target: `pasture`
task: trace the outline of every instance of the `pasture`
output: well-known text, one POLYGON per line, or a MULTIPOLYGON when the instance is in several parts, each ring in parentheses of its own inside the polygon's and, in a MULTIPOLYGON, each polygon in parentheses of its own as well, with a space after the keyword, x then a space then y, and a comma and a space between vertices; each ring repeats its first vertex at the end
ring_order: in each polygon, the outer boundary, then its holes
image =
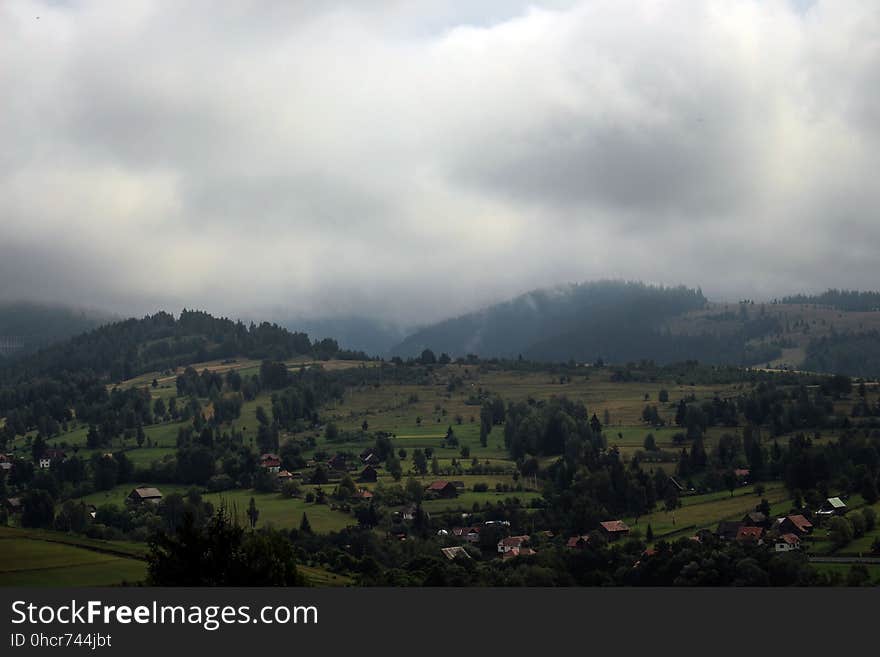
POLYGON ((98 542, 67 537, 66 541, 55 538, 56 532, 29 532, 3 527, 0 531, 0 586, 106 586, 141 582, 146 574, 146 562, 132 556, 122 556, 122 552, 132 549, 128 546, 117 548, 108 542, 98 542))

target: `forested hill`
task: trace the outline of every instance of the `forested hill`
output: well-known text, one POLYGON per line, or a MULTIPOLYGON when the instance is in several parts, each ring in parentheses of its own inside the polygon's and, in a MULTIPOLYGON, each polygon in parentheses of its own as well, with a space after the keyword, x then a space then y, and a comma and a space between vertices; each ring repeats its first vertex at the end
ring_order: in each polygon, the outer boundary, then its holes
POLYGON ((843 311, 856 312, 867 312, 880 310, 880 292, 830 289, 823 293, 816 295, 806 295, 802 294, 784 297, 780 303, 787 304, 807 304, 825 306, 843 311))
MULTIPOLYGON (((512 300, 423 329, 410 336, 393 350, 394 355, 415 356, 426 348, 456 356, 472 353, 487 357, 516 357, 520 355, 536 360, 562 361, 572 359, 587 361, 599 359, 621 361, 643 358, 665 361, 688 359, 717 360, 718 350, 725 347, 719 341, 700 337, 672 335, 662 328, 664 320, 703 308, 707 302, 701 291, 682 287, 656 287, 634 282, 601 281, 527 293, 512 300)), ((739 363, 744 344, 735 344, 736 354, 730 361, 739 363)))
POLYGON ((392 355, 415 358, 425 349, 458 357, 471 353, 484 357, 524 358, 541 362, 587 361, 623 364, 648 359, 660 364, 693 360, 709 364, 799 369, 872 378, 880 378, 880 293, 831 290, 816 296, 797 295, 761 304, 748 300, 731 303, 709 302, 698 289, 653 287, 639 283, 605 281, 532 292, 483 310, 451 319, 415 332, 391 351, 392 355))
POLYGON ((19 301, 0 303, 0 359, 19 357, 36 351, 50 344, 90 330, 115 318, 105 313, 62 306, 48 305, 19 301))
POLYGON ((260 359, 282 360, 301 355, 307 355, 321 358, 355 356, 340 350, 336 341, 329 339, 312 342, 307 334, 291 331, 269 322, 247 325, 224 318, 217 318, 205 312, 184 309, 178 318, 164 311, 139 319, 129 319, 108 324, 60 343, 52 345, 32 355, 4 364, 0 369, 0 378, 7 381, 43 376, 53 376, 63 372, 89 371, 111 381, 120 381, 146 372, 166 370, 193 363, 239 356, 260 359))

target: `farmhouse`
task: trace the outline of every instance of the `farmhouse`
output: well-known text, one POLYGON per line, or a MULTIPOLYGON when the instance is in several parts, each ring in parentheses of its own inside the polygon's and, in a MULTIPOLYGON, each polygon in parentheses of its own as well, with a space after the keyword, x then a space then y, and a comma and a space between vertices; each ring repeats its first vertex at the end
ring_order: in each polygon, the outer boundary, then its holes
POLYGON ((630 530, 630 528, 621 520, 600 522, 600 529, 607 539, 611 541, 617 540, 628 535, 630 530))
POLYGON ((537 554, 536 551, 528 547, 514 547, 507 551, 502 554, 502 559, 505 560, 521 556, 529 556, 537 554))
POLYGON ((737 532, 735 540, 741 543, 750 543, 763 544, 763 539, 764 529, 761 527, 741 526, 737 532))
POLYGON ((458 492, 454 484, 443 480, 439 480, 431 483, 426 489, 428 493, 443 498, 457 498, 458 492))
POLYGON ((781 535, 774 540, 774 548, 775 552, 787 552, 800 549, 800 538, 796 535, 792 533, 787 533, 781 535))
POLYGON ((821 515, 842 515, 846 513, 847 507, 845 503, 838 497, 832 497, 827 499, 817 513, 821 515))
POLYGON ((376 482, 378 478, 378 474, 375 468, 371 465, 367 465, 361 472, 359 475, 359 480, 363 482, 376 482))
POLYGON ((277 477, 279 481, 286 481, 292 479, 293 475, 289 471, 285 470, 278 471, 277 477))
POLYGON ((497 544, 498 552, 503 554, 509 552, 514 549, 518 550, 523 547, 524 544, 528 542, 530 537, 527 535, 522 535, 518 536, 512 536, 501 539, 497 544))
POLYGON ((452 527, 452 534, 456 537, 471 543, 477 543, 479 539, 480 528, 475 526, 473 527, 452 527))
POLYGON ((675 487, 677 491, 681 492, 685 492, 685 486, 680 483, 674 476, 669 476, 667 480, 671 485, 675 487))
POLYGON ((66 457, 66 453, 62 450, 54 448, 50 448, 45 451, 39 460, 39 467, 42 469, 46 469, 50 468, 53 461, 61 461, 66 457))
POLYGON ((356 494, 356 498, 366 501, 369 501, 373 499, 373 492, 363 488, 358 490, 356 494))
POLYGON ((716 536, 723 540, 733 540, 737 537, 739 530, 742 526, 742 524, 738 522, 728 521, 720 521, 716 530, 716 536))
POLYGON ((380 462, 380 458, 373 453, 371 451, 366 457, 362 458, 362 462, 366 465, 377 466, 380 462))
POLYGON ((781 534, 790 533, 799 536, 803 536, 812 533, 813 525, 809 520, 802 515, 798 514, 796 515, 790 515, 776 520, 773 526, 773 531, 781 534))
POLYGON ((260 466, 270 472, 277 473, 280 471, 281 465, 281 460, 278 455, 270 453, 261 454, 260 462, 260 466))
POLYGON ((139 487, 132 490, 129 494, 127 499, 130 503, 137 504, 149 503, 158 504, 162 499, 162 494, 156 487, 139 487))
POLYGON ((767 528, 769 525, 769 519, 763 512, 757 511, 753 511, 748 513, 743 517, 742 524, 749 527, 760 527, 767 528))
POLYGON ((344 455, 338 453, 328 460, 327 465, 332 470, 339 470, 341 471, 346 470, 346 459, 344 455))
POLYGON ((578 536, 574 536, 569 538, 566 543, 566 547, 570 549, 584 549, 588 544, 591 538, 587 535, 582 535, 578 536))

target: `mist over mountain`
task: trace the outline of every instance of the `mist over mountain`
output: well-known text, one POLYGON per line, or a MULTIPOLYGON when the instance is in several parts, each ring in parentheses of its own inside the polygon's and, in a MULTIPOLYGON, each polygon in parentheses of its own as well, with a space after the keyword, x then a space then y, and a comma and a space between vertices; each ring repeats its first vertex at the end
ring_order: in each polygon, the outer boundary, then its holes
POLYGON ((331 318, 290 319, 279 322, 286 328, 307 333, 314 338, 330 338, 349 349, 364 352, 371 355, 383 355, 407 336, 408 331, 399 325, 367 317, 329 317, 331 318))
POLYGON ((58 305, 46 305, 23 301, 0 302, 0 358, 9 358, 31 353, 41 348, 97 327, 114 319, 112 314, 96 310, 76 308, 58 305))
POLYGON ((707 301, 701 291, 682 287, 655 287, 633 282, 597 281, 532 291, 505 302, 421 329, 392 349, 393 355, 414 356, 426 348, 456 356, 472 353, 483 356, 512 357, 522 356, 538 359, 565 360, 571 358, 602 357, 601 351, 609 350, 605 357, 619 354, 620 348, 612 345, 614 334, 625 328, 639 335, 651 333, 664 318, 703 308, 707 301), (602 348, 583 348, 587 343, 601 342, 602 348))
POLYGON ((455 357, 472 353, 484 357, 523 357, 534 361, 624 362, 646 360, 665 363, 694 360, 712 364, 801 368, 863 376, 880 376, 880 313, 876 309, 876 294, 833 290, 817 295, 798 295, 768 302, 743 301, 736 303, 711 302, 697 288, 652 286, 637 282, 597 281, 529 292, 513 299, 417 330, 391 350, 392 356, 417 357, 425 348, 455 357))

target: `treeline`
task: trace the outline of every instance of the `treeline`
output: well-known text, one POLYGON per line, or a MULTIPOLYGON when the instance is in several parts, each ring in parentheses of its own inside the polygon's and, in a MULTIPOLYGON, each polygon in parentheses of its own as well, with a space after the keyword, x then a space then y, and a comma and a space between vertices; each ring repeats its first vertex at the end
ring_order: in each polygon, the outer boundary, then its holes
POLYGON ((618 321, 604 316, 572 332, 546 339, 529 347, 524 355, 533 360, 556 361, 574 359, 583 362, 590 362, 600 359, 606 362, 619 363, 649 359, 661 364, 695 360, 708 364, 745 366, 768 362, 782 354, 779 346, 771 343, 752 345, 754 327, 747 327, 728 335, 705 333, 698 335, 681 335, 651 326, 648 319, 634 318, 618 321))
POLYGON ((328 339, 312 342, 305 333, 291 332, 275 324, 266 322, 247 325, 224 318, 217 318, 205 312, 185 310, 176 318, 165 311, 139 319, 130 319, 106 325, 59 344, 53 345, 29 357, 8 363, 0 369, 0 380, 19 381, 40 377, 56 376, 64 372, 92 372, 111 381, 120 381, 151 371, 162 371, 193 363, 239 356, 256 359, 283 360, 305 355, 321 359, 336 358, 367 358, 363 355, 341 350, 334 340, 328 339))
POLYGON ((830 289, 823 293, 815 295, 807 295, 801 294, 783 297, 781 303, 787 304, 814 305, 828 306, 841 311, 863 312, 880 310, 880 292, 870 291, 844 290, 830 289))

